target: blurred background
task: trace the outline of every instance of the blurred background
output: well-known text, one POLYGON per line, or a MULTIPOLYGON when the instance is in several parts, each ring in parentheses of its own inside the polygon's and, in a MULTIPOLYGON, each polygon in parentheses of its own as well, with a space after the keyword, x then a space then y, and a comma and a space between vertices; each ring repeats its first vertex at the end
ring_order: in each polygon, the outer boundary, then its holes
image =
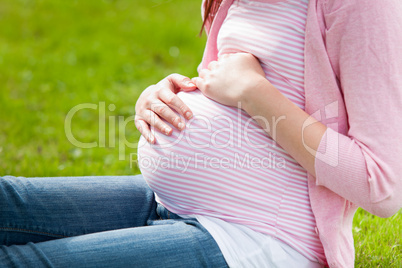
MULTIPOLYGON (((135 161, 135 144, 140 136, 132 120, 136 99, 146 87, 157 82, 174 71, 190 77, 197 76, 196 69, 201 60, 206 36, 198 37, 201 24, 200 1, 186 0, 0 0, 0 175, 33 176, 131 175, 140 173, 135 161)), ((356 249, 356 267, 402 267, 402 212, 389 219, 379 219, 359 209, 354 221, 354 230, 356 249)))
POLYGON ((148 86, 157 82, 174 71, 190 76, 197 76, 196 68, 201 60, 205 38, 198 37, 201 23, 200 4, 196 1, 177 0, 173 1, 159 0, 136 1, 122 0, 0 0, 0 160, 0 173, 29 176, 66 176, 71 175, 134 174, 139 172, 136 165, 132 163, 134 148, 126 147, 124 160, 119 159, 119 146, 137 141, 139 136, 133 122, 125 122, 125 129, 119 126, 119 120, 127 119, 134 114, 134 105, 140 93, 148 86), (71 121, 71 133, 76 140, 87 144, 97 142, 97 146, 90 148, 80 148, 68 140, 64 126, 66 116, 73 107, 82 103, 97 105, 96 109, 89 108, 77 110, 71 121), (115 129, 114 138, 108 134, 115 129), (99 120, 105 123, 103 130, 99 120), (125 130, 125 135, 121 135, 120 131, 125 130), (105 112, 100 111, 103 104, 105 112))

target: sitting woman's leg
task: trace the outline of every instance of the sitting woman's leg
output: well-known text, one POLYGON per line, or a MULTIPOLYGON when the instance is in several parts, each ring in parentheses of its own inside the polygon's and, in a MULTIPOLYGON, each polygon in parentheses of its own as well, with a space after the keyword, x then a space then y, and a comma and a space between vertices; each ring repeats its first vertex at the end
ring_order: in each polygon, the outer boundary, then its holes
POLYGON ((174 214, 168 212, 161 206, 157 207, 153 194, 140 175, 129 177, 85 177, 55 178, 22 178, 6 177, 0 178, 0 251, 0 267, 227 267, 224 259, 216 243, 206 230, 195 220, 185 220, 174 214), (175 219, 166 219, 169 215, 175 219))
POLYGON ((4 247, 0 248, 0 267, 22 267, 26 268, 51 267, 64 267, 69 268, 73 267, 98 268, 116 268, 133 267, 144 268, 195 267, 228 267, 215 241, 203 227, 195 220, 181 220, 157 220, 149 226, 115 230, 37 243, 30 243, 26 245, 4 247))
POLYGON ((68 237, 97 232, 146 225, 147 220, 156 218, 156 204, 153 193, 149 188, 141 176, 130 176, 78 177, 30 178, 8 177, 0 177, 0 245, 11 245, 45 241, 56 238, 68 237))

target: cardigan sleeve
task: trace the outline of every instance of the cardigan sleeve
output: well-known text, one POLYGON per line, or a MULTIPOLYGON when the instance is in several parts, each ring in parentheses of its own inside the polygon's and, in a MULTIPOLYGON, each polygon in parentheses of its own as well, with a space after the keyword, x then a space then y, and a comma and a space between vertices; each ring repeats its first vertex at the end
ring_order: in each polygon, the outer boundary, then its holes
POLYGON ((389 217, 396 213, 402 206, 402 42, 402 0, 375 1, 369 0, 327 0, 325 8, 325 39, 328 56, 339 83, 343 96, 348 118, 349 129, 347 135, 343 135, 332 129, 328 128, 318 148, 318 152, 325 151, 325 154, 317 153, 315 165, 317 185, 322 185, 373 214, 382 217, 389 217))

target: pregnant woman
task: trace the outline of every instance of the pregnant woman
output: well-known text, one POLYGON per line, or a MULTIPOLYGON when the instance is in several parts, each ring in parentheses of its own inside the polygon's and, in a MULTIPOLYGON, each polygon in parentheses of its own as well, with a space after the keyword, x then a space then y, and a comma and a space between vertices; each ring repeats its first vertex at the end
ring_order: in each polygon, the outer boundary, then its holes
POLYGON ((145 90, 136 103, 136 126, 142 134, 138 150, 139 163, 142 175, 129 177, 39 178, 3 177, 0 181, 0 240, 0 267, 334 267, 354 267, 354 255, 352 228, 353 216, 358 206, 378 216, 389 217, 402 207, 402 166, 399 159, 402 154, 402 123, 397 116, 402 110, 402 32, 402 5, 399 0, 390 0, 380 5, 368 0, 208 0, 203 2, 204 26, 209 36, 198 77, 192 79, 178 74, 173 74, 145 90))

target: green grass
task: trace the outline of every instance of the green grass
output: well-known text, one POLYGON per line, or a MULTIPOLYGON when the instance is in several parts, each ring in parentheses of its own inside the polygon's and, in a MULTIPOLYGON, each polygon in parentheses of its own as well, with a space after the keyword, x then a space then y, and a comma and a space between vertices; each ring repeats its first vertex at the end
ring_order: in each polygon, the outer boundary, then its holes
MULTIPOLYGON (((139 173, 137 166, 130 161, 130 154, 136 152, 134 145, 126 147, 123 143, 135 143, 140 137, 129 117, 133 115, 136 100, 143 89, 175 71, 191 77, 196 75, 196 68, 201 60, 205 38, 197 38, 200 26, 200 1, 178 0, 74 0, 1 0, 0 8, 0 173, 21 176, 121 175, 139 173), (83 103, 95 105, 96 109, 81 109, 74 115, 71 126, 74 137, 81 142, 98 142, 95 148, 79 148, 68 140, 65 131, 65 120, 68 112, 74 107, 83 103), (125 119, 128 125, 118 124, 125 119)), ((356 251, 356 267, 401 267, 402 260, 401 236, 402 213, 384 220, 359 210, 355 217, 354 228, 356 251)))
MULTIPOLYGON (((200 7, 189 1, 113 1, 91 0, 70 1, 52 0, 2 0, 0 4, 0 89, 0 146, 1 156, 0 169, 1 173, 35 176, 47 176, 115 174, 131 174, 139 172, 135 165, 130 167, 129 155, 137 150, 127 148, 125 161, 118 161, 119 143, 119 117, 127 119, 133 114, 136 100, 143 89, 175 71, 194 77, 203 52, 204 39, 197 37, 200 24, 200 7), (104 139, 109 142, 109 129, 116 129, 114 145, 108 142, 104 148, 79 149, 68 141, 64 129, 64 120, 70 108, 82 103, 90 103, 98 105, 104 101, 106 107, 104 139), (109 125, 110 117, 115 118, 116 125, 109 125), (111 103, 115 106, 114 112, 107 109, 111 103)), ((76 113, 72 122, 72 132, 77 139, 84 142, 101 141, 98 132, 100 110, 83 109, 76 113)), ((131 142, 138 140, 139 134, 131 121, 125 128, 127 140, 131 142)))
POLYGON ((354 225, 353 229, 356 251, 356 267, 402 267, 402 213, 401 211, 392 217, 385 219, 377 217, 368 213, 361 209, 359 209, 354 218, 354 225))

